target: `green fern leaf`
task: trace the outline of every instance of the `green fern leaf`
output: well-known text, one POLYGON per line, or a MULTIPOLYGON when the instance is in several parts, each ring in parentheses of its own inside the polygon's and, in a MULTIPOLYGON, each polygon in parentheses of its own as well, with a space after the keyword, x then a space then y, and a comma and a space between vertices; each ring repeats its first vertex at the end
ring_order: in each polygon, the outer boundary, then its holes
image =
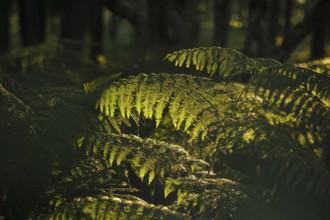
MULTIPOLYGON (((202 130, 212 124, 223 120, 222 113, 219 107, 218 97, 211 96, 217 91, 217 85, 208 79, 200 78, 184 75, 152 74, 148 76, 143 74, 115 83, 111 83, 109 88, 101 94, 99 108, 103 112, 102 106, 109 106, 110 115, 116 115, 117 111, 125 121, 128 114, 124 113, 129 109, 141 114, 146 118, 155 118, 157 127, 163 118, 164 109, 168 107, 172 122, 176 129, 180 129, 181 125, 184 124, 184 130, 188 132, 188 129, 193 130, 192 134, 192 138, 196 138, 202 130), (126 90, 128 84, 130 89, 126 90)), ((118 124, 112 117, 111 122, 117 131, 121 132, 118 124)), ((206 136, 208 132, 206 130, 203 134, 206 136)))

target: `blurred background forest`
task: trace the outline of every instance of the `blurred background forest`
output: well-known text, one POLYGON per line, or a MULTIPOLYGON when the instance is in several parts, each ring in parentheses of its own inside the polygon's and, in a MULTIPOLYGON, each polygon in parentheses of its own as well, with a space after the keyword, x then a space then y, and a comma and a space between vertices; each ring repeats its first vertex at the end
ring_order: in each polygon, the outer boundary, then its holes
MULTIPOLYGON (((185 215, 187 210, 172 206, 179 199, 175 192, 167 198, 167 180, 173 178, 177 192, 186 186, 180 177, 187 177, 187 187, 191 182, 190 175, 195 173, 190 163, 190 156, 182 156, 180 147, 162 152, 163 144, 144 145, 148 138, 178 144, 212 166, 209 170, 201 169, 211 179, 212 167, 220 179, 227 178, 246 185, 246 193, 261 202, 255 208, 261 219, 292 220, 329 219, 330 188, 329 113, 330 0, 0 0, 0 218, 19 219, 30 215, 32 220, 43 214, 79 213, 69 202, 79 197, 96 196, 136 196, 149 202, 137 207, 162 204, 185 215), (189 69, 189 74, 174 74, 174 62, 189 69), (214 82, 194 73, 203 69, 213 76, 214 82), (205 135, 205 140, 193 142, 189 134, 205 135), (283 66, 271 59, 252 59, 256 57, 270 57, 290 64, 283 66), (326 62, 303 63, 327 56, 326 62), (141 72, 163 72, 165 74, 142 74, 124 78, 141 72), (151 118, 162 121, 157 131, 151 118), (234 50, 210 46, 219 46, 237 49, 249 57, 234 50), (183 48, 207 47, 190 50, 190 56, 183 48), (149 161, 160 162, 156 169, 149 161), (256 87, 255 94, 244 92, 256 87), (138 134, 127 140, 126 134, 138 134), (192 54, 199 54, 196 63, 192 54), (174 166, 185 171, 179 174, 174 166), (223 85, 222 79, 229 80, 223 85), (269 218, 263 218, 268 213, 269 218)), ((192 183, 191 200, 180 197, 191 208, 189 214, 193 219, 201 213, 215 217, 207 207, 224 216, 223 207, 229 210, 229 218, 241 201, 235 185, 225 185, 223 181, 199 183, 192 183), (200 196, 201 205, 195 207, 196 195, 200 196), (210 190, 214 190, 214 197, 208 197, 210 190), (216 199, 218 205, 214 206, 212 198, 216 199), (195 188, 202 191, 195 194, 195 188)), ((91 217, 99 209, 93 207, 91 217)), ((250 211, 250 204, 241 203, 250 211)), ((135 200, 128 199, 135 208, 135 200)))
POLYGON ((84 56, 88 57, 102 65, 106 65, 140 71, 161 70, 159 62, 167 52, 182 48, 205 46, 213 45, 238 49, 251 57, 271 57, 281 61, 297 62, 310 60, 330 55, 330 21, 330 4, 328 0, 83 0, 0 0, 0 54, 19 48, 44 43, 48 44, 61 43, 65 48, 83 52, 84 56))

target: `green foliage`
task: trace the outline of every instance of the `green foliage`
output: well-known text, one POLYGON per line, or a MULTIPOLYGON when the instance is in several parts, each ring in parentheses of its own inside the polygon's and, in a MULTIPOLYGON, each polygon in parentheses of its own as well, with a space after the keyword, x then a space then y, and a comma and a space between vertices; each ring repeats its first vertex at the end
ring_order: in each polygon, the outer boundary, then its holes
POLYGON ((219 95, 226 95, 228 92, 222 87, 208 79, 204 78, 198 78, 187 75, 167 74, 164 73, 160 74, 154 74, 148 75, 144 74, 110 83, 109 87, 103 91, 95 107, 108 117, 112 118, 119 114, 124 118, 128 119, 133 115, 138 117, 142 116, 147 119, 155 119, 157 127, 162 120, 164 113, 167 108, 172 120, 174 127, 179 130, 182 126, 184 131, 191 130, 191 138, 196 138, 201 132, 203 137, 207 135, 209 125, 221 121, 221 108, 218 104, 219 95))
POLYGON ((128 135, 102 134, 98 133, 97 135, 93 135, 89 134, 85 137, 79 139, 78 147, 86 149, 87 156, 93 154, 97 155, 105 161, 109 167, 120 166, 124 163, 129 164, 130 167, 134 172, 142 181, 145 180, 149 185, 155 178, 164 183, 165 177, 179 177, 204 168, 208 165, 206 162, 190 157, 188 153, 184 149, 179 146, 155 140, 149 138, 143 139, 134 135, 128 135))
POLYGON ((127 219, 170 219, 168 220, 177 219, 190 219, 187 215, 182 214, 169 209, 163 206, 156 206, 148 203, 140 199, 132 197, 126 198, 111 196, 103 196, 94 198, 92 197, 79 198, 75 198, 71 203, 67 203, 57 209, 57 211, 47 216, 42 216, 41 220, 42 219, 56 220, 59 219, 127 219))
POLYGON ((313 61, 306 63, 301 63, 295 64, 295 66, 312 70, 313 71, 319 73, 325 73, 329 74, 330 72, 330 59, 329 57, 325 57, 325 58, 313 61))
POLYGON ((54 63, 61 62, 57 55, 40 58, 41 54, 59 50, 63 56, 68 53, 62 48, 44 46, 38 49, 30 48, 1 59, 5 67, 0 86, 0 197, 0 214, 10 218, 71 219, 238 219, 292 219, 293 213, 327 219, 326 208, 317 210, 304 203, 306 199, 316 206, 328 202, 330 193, 329 150, 330 117, 329 108, 329 91, 330 79, 324 61, 293 66, 283 65, 272 59, 250 58, 235 50, 217 47, 188 49, 170 53, 165 57, 176 65, 207 72, 208 78, 186 74, 152 73, 120 78, 120 74, 105 75, 79 88, 72 86, 77 81, 69 76, 71 83, 52 83, 46 79, 43 87, 33 83, 33 79, 49 72, 56 78, 54 63), (280 205, 287 200, 294 204, 287 214, 280 205), (14 69, 19 72, 17 76, 7 73, 14 69), (235 81, 242 81, 248 75, 248 82, 244 84, 235 81), (21 85, 25 92, 12 85, 21 85), (29 76, 30 81, 26 81, 24 74, 29 76), (292 192, 292 198, 284 192, 292 192), (221 78, 232 81, 221 82, 221 78), (217 80, 212 79, 217 73, 217 80))
POLYGON ((173 52, 166 55, 165 59, 169 60, 170 62, 174 62, 175 66, 179 66, 180 67, 185 66, 186 68, 193 67, 198 71, 202 71, 206 70, 210 77, 217 73, 220 78, 235 78, 235 76, 245 74, 249 75, 253 75, 261 71, 269 66, 276 66, 281 64, 275 60, 271 59, 253 59, 246 56, 238 51, 234 49, 229 48, 213 47, 200 47, 202 48, 185 49, 173 52))
MULTIPOLYGON (((167 181, 165 189, 178 190, 178 201, 172 206, 176 209, 202 219, 225 219, 234 217, 237 210, 245 206, 250 202, 258 202, 256 198, 252 199, 245 193, 241 190, 245 187, 239 185, 237 182, 222 178, 197 178, 194 176, 191 177, 181 178, 174 180, 171 179, 167 181)), ((257 197, 254 191, 255 197, 257 197)))

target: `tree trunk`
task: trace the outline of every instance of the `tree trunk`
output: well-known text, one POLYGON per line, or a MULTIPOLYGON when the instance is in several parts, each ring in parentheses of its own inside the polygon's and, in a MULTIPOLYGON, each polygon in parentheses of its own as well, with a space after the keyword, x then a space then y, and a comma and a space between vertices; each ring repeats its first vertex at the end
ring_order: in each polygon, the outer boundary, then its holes
POLYGON ((169 36, 168 33, 168 24, 166 21, 166 13, 168 9, 168 4, 167 6, 168 1, 160 0, 148 0, 148 7, 149 27, 149 32, 150 40, 157 43, 168 43, 171 41, 169 36))
POLYGON ((284 38, 287 38, 290 32, 291 26, 292 7, 292 0, 286 0, 285 11, 285 16, 284 20, 285 18, 284 31, 284 38))
POLYGON ((252 57, 265 56, 265 51, 267 50, 267 1, 263 0, 250 0, 249 5, 249 9, 248 24, 245 43, 244 50, 246 54, 252 57))
POLYGON ((269 51, 265 54, 270 54, 270 50, 275 44, 275 39, 279 32, 279 28, 280 8, 280 1, 278 0, 269 0, 268 5, 268 19, 267 17, 268 23, 267 34, 268 40, 267 38, 267 43, 269 47, 269 51))
POLYGON ((9 0, 2 0, 4 1, 0 2, 0 53, 6 52, 9 48, 9 15, 11 3, 9 0))
POLYGON ((92 59, 95 59, 98 55, 102 53, 103 37, 102 39, 103 33, 103 21, 102 12, 103 14, 102 8, 103 10, 102 5, 100 1, 91 0, 90 2, 91 6, 90 6, 92 11, 91 14, 91 18, 89 31, 90 33, 92 44, 91 55, 92 59))
POLYGON ((289 58, 291 53, 308 34, 313 30, 314 26, 315 26, 319 25, 316 23, 318 17, 320 13, 322 13, 323 9, 328 8, 329 6, 330 1, 328 0, 319 0, 316 4, 314 8, 306 15, 304 20, 299 24, 294 27, 292 27, 290 32, 286 38, 284 39, 283 43, 279 48, 275 48, 273 52, 272 57, 280 61, 284 61, 289 58))
POLYGON ((325 56, 326 43, 327 23, 327 19, 329 11, 329 7, 330 5, 328 2, 328 7, 324 7, 320 10, 315 19, 315 23, 312 34, 311 51, 311 59, 316 59, 321 58, 325 56))
POLYGON ((191 0, 169 0, 169 9, 167 15, 168 27, 170 33, 169 34, 171 38, 173 43, 178 44, 189 45, 193 45, 197 39, 198 34, 199 30, 198 9, 197 11, 198 6, 195 1, 191 0))
POLYGON ((127 20, 134 26, 135 30, 135 36, 136 34, 135 40, 132 58, 131 68, 127 71, 125 71, 123 75, 127 75, 131 73, 134 74, 134 71, 138 70, 141 66, 146 52, 149 41, 149 36, 148 17, 144 13, 134 9, 122 1, 118 0, 103 0, 104 5, 115 14, 127 20))
POLYGON ((229 26, 229 22, 231 13, 230 9, 231 7, 231 1, 229 0, 214 0, 213 15, 214 13, 213 21, 214 19, 213 45, 225 47, 227 42, 227 34, 229 26))
POLYGON ((44 36, 44 4, 43 6, 44 1, 42 0, 19 0, 19 10, 20 20, 21 32, 23 44, 24 46, 28 46, 37 44, 43 42, 44 36))
POLYGON ((90 11, 88 1, 72 0, 68 0, 65 4, 63 11, 61 23, 61 41, 63 45, 70 49, 79 51, 81 50, 84 37, 87 31, 89 19, 90 11))
POLYGON ((109 33, 110 35, 110 39, 112 39, 112 40, 116 38, 118 33, 118 26, 119 18, 114 14, 113 13, 111 18, 110 25, 110 29, 109 33))
POLYGON ((245 45, 245 51, 249 56, 254 57, 267 57, 271 55, 272 50, 275 45, 275 39, 278 34, 279 30, 279 24, 280 6, 278 0, 251 0, 249 3, 249 8, 248 25, 246 38, 245 45))

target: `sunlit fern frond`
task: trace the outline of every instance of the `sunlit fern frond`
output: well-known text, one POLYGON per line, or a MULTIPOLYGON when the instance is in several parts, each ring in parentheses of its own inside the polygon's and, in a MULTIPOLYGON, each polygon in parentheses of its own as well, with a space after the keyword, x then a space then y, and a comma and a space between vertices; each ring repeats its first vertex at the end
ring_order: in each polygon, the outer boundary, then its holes
POLYGON ((52 214, 41 216, 40 215, 40 219, 58 220, 63 219, 166 219, 170 220, 175 219, 191 219, 187 215, 171 210, 164 206, 156 206, 148 203, 141 199, 134 197, 124 198, 126 197, 118 195, 116 196, 105 196, 95 197, 75 198, 72 202, 68 202, 63 204, 55 210, 52 214))
POLYGON ((97 133, 97 134, 79 138, 77 141, 77 146, 86 150, 87 155, 93 155, 98 156, 104 160, 111 167, 121 166, 123 163, 128 164, 138 177, 149 184, 155 179, 159 179, 162 183, 165 177, 176 177, 189 174, 198 170, 205 170, 208 165, 207 163, 201 160, 191 157, 183 148, 179 146, 148 138, 144 139, 134 135, 130 135, 103 134, 97 133))
POLYGON ((122 73, 118 73, 116 74, 112 74, 103 76, 96 79, 90 82, 84 84, 84 90, 87 92, 91 92, 95 91, 95 90, 100 88, 100 86, 105 84, 118 78, 121 74, 122 73))
POLYGON ((243 74, 248 75, 253 75, 268 66, 279 65, 280 63, 272 59, 265 59, 263 58, 253 59, 246 56, 242 53, 234 49, 217 47, 199 47, 201 48, 185 49, 181 50, 170 53, 166 55, 165 59, 171 62, 174 62, 175 66, 179 66, 180 67, 184 66, 187 68, 193 67, 199 71, 206 71, 211 77, 215 74, 218 74, 220 78, 230 78, 234 76, 243 74))
POLYGON ((165 186, 165 194, 173 193, 177 193, 177 200, 171 207, 181 212, 187 213, 195 219, 226 219, 233 218, 240 208, 247 206, 248 203, 257 203, 261 204, 262 200, 260 196, 259 199, 256 192, 249 192, 245 187, 238 183, 225 178, 197 178, 193 175, 188 177, 173 179, 167 179, 165 186))
POLYGON ((251 120, 247 119, 245 120, 233 122, 238 124, 234 126, 227 124, 228 128, 223 140, 224 145, 224 151, 234 152, 234 154, 240 155, 255 161, 260 161, 257 163, 266 163, 271 164, 270 167, 263 171, 269 175, 274 175, 282 178, 285 184, 294 188, 299 185, 304 187, 306 190, 316 194, 330 194, 330 172, 326 167, 322 158, 319 157, 310 147, 300 144, 291 134, 292 128, 281 125, 272 125, 263 120, 251 120), (236 131, 230 128, 237 126, 241 127, 240 131, 236 131))
POLYGON ((301 63, 295 64, 295 66, 303 68, 309 69, 318 73, 327 73, 329 76, 330 72, 330 57, 326 57, 321 59, 320 59, 305 63, 301 63))
POLYGON ((330 97, 330 76, 325 74, 319 74, 315 72, 308 70, 291 66, 278 66, 272 67, 268 69, 254 78, 253 82, 258 88, 263 86, 270 89, 277 89, 282 90, 288 87, 293 88, 302 88, 310 92, 317 96, 321 99, 329 101, 330 97))
POLYGON ((135 194, 140 190, 134 188, 125 181, 121 179, 115 177, 116 172, 108 167, 104 162, 94 157, 85 157, 87 158, 80 159, 73 165, 71 169, 62 172, 58 174, 57 180, 53 187, 49 189, 48 195, 50 202, 51 207, 57 207, 61 204, 71 200, 77 197, 92 196, 107 195, 122 194, 131 195, 135 194))
MULTIPOLYGON (((231 97, 227 96, 232 92, 226 90, 224 85, 220 85, 208 79, 195 77, 187 75, 171 74, 160 73, 162 74, 153 74, 149 75, 143 74, 114 82, 111 82, 106 89, 102 91, 96 106, 102 113, 111 118, 115 117, 118 113, 123 118, 129 119, 133 113, 142 116, 147 119, 155 119, 157 128, 163 117, 164 112, 168 110, 175 128, 190 132, 191 138, 195 138, 201 134, 203 138, 207 135, 208 127, 212 124, 226 120, 222 114, 228 110, 236 101, 234 96, 238 97, 240 94, 236 94, 231 97), (228 104, 220 103, 221 96, 226 98, 221 99, 228 104), (227 105, 227 110, 223 110, 227 105)), ((228 87, 240 92, 243 88, 238 85, 232 84, 228 87)))
POLYGON ((269 72, 265 72, 256 76, 252 80, 258 95, 264 99, 263 103, 271 109, 276 108, 289 114, 292 114, 296 119, 298 124, 306 127, 312 130, 319 130, 323 133, 329 131, 330 117, 329 105, 330 97, 330 79, 329 75, 316 73, 312 71, 298 68, 292 66, 286 67, 275 67, 269 72))

